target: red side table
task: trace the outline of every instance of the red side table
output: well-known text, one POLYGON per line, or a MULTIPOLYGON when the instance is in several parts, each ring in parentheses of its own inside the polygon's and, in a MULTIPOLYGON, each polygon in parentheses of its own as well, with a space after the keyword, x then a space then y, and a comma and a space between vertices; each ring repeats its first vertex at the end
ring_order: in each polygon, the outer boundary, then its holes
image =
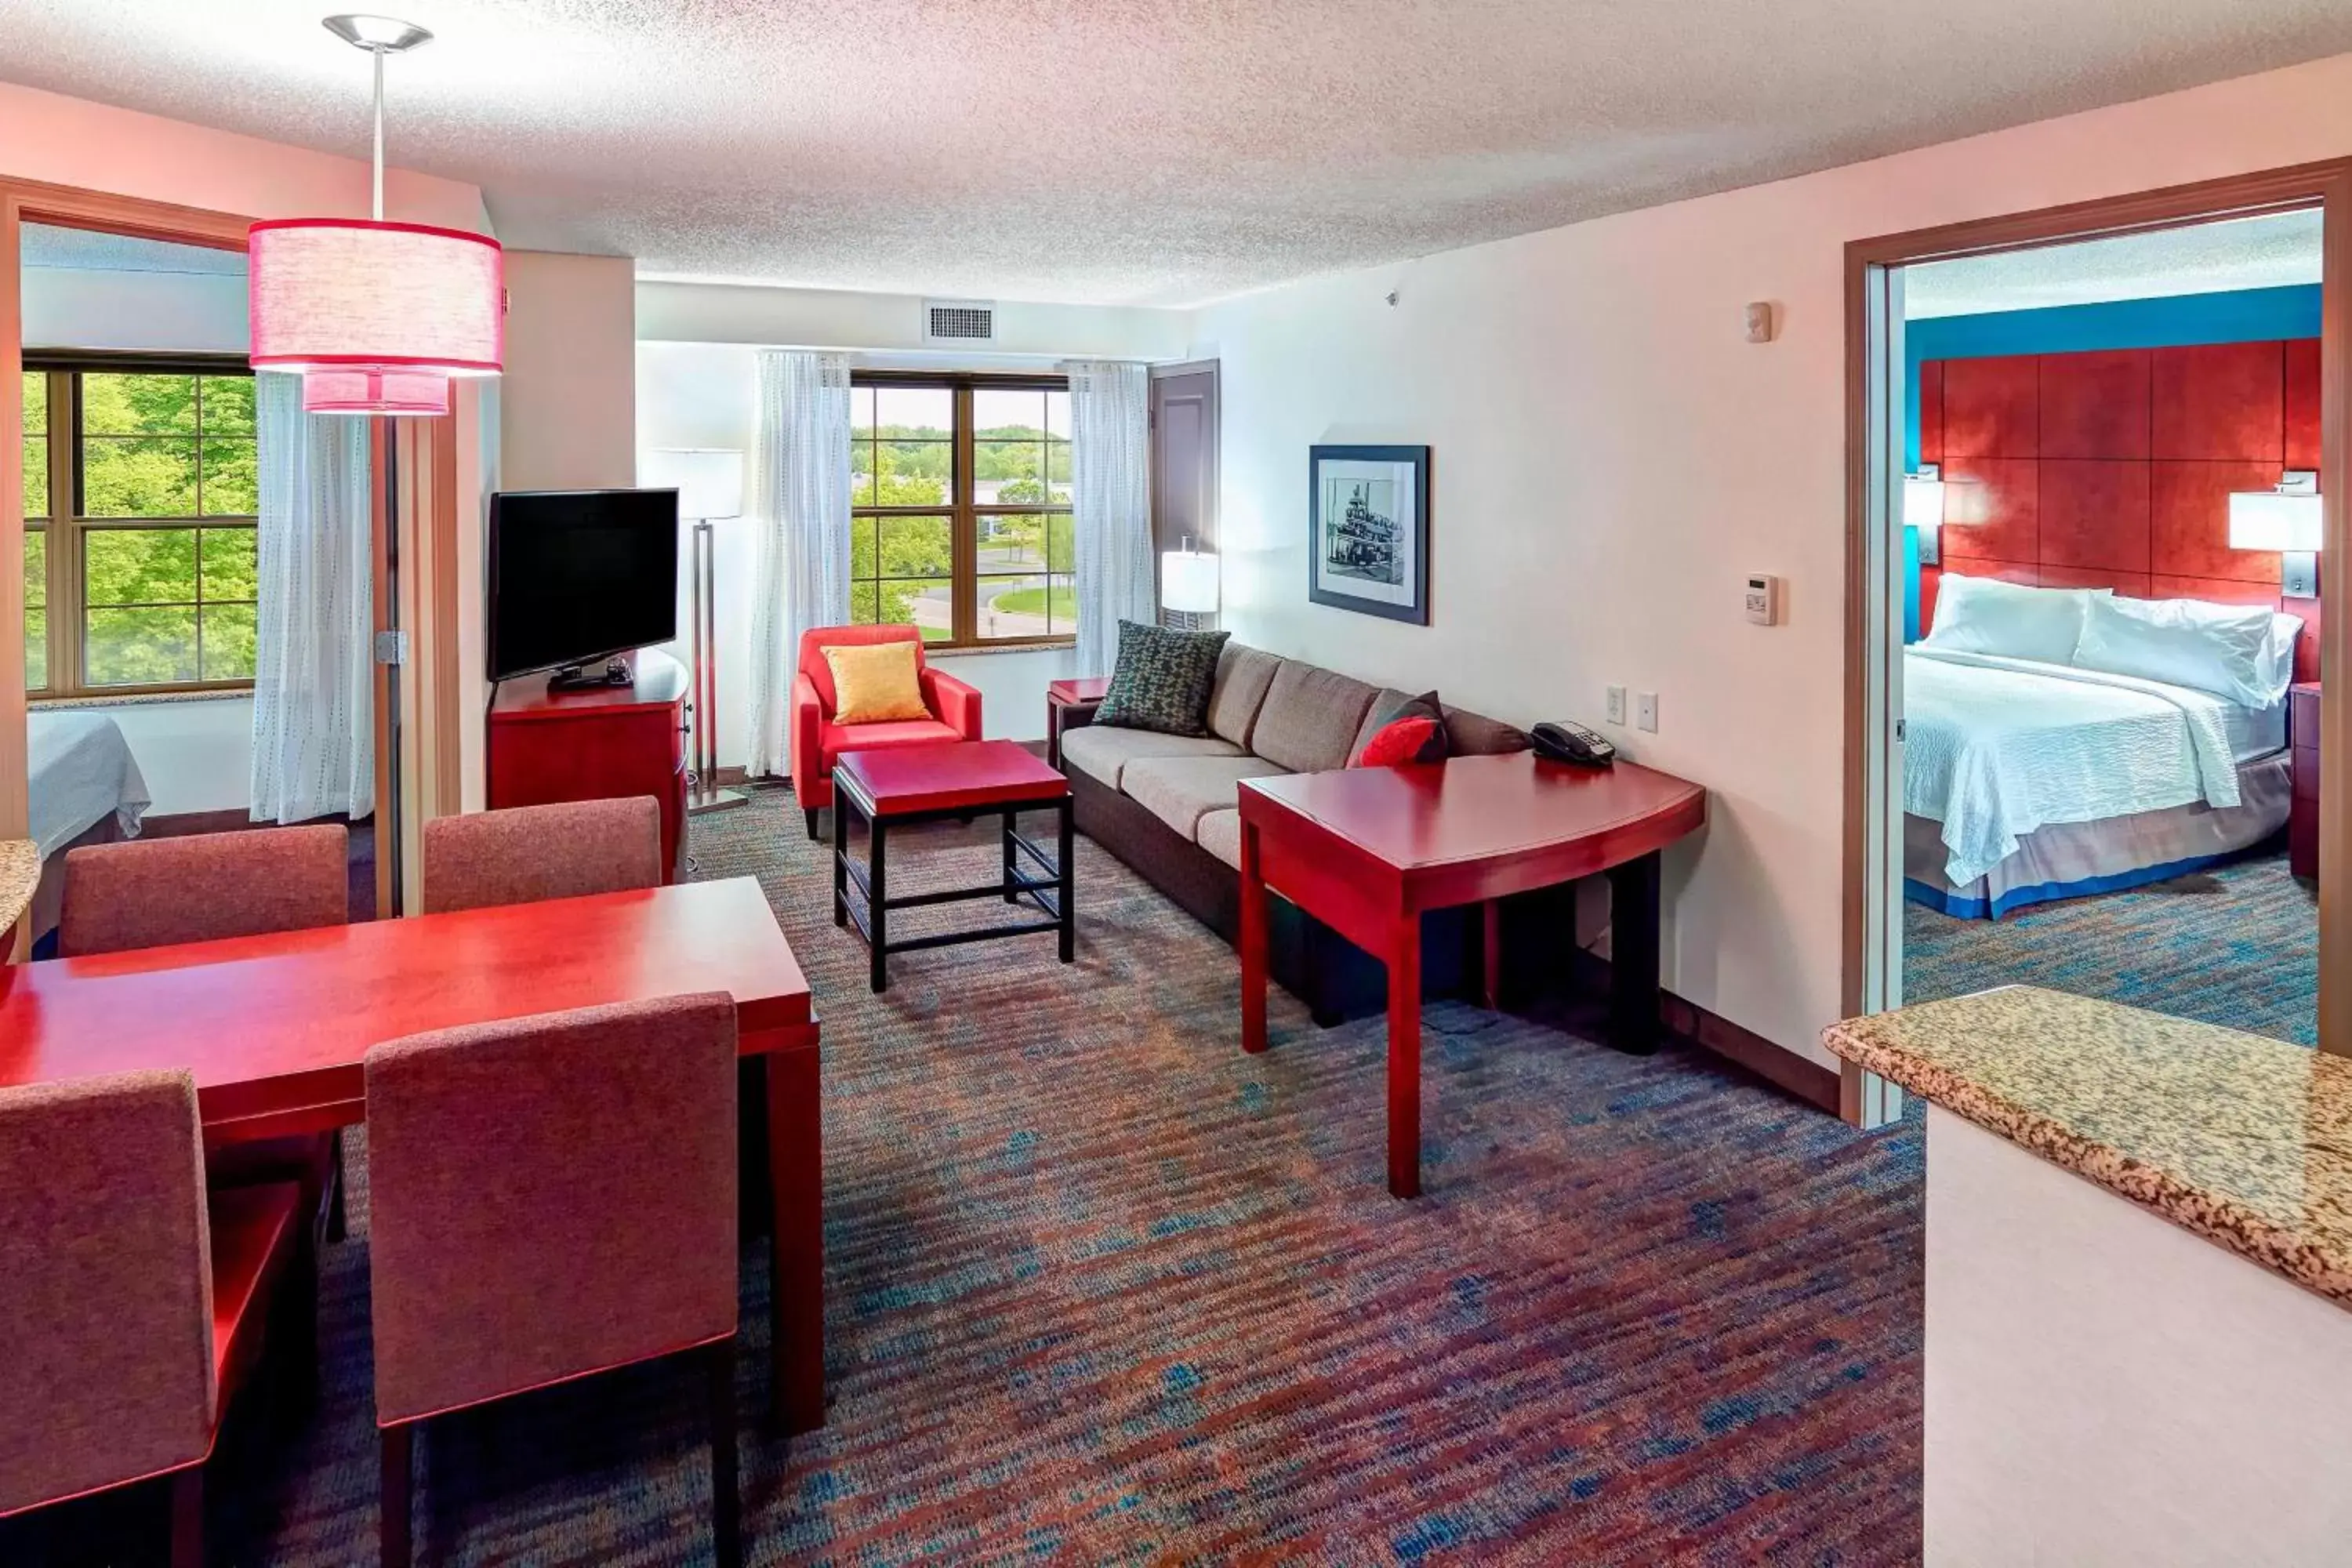
POLYGON ((1047 684, 1047 763, 1059 770, 1061 737, 1066 730, 1090 724, 1108 689, 1109 677, 1054 680, 1047 684))

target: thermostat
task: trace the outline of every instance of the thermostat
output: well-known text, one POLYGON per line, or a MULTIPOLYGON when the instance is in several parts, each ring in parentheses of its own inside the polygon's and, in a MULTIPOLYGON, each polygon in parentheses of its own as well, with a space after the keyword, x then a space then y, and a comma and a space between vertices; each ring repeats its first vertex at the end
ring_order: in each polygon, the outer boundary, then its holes
POLYGON ((1751 574, 1746 578, 1745 601, 1747 621, 1766 626, 1780 624, 1781 605, 1781 581, 1778 576, 1767 574, 1751 574))

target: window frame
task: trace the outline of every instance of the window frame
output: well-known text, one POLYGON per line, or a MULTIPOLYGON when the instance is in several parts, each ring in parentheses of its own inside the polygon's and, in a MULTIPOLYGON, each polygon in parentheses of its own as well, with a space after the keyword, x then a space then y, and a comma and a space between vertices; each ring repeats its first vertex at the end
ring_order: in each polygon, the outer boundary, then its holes
MULTIPOLYGON (((244 356, 27 349, 23 354, 22 370, 47 377, 45 443, 49 500, 47 516, 24 518, 26 536, 41 535, 45 548, 46 685, 26 688, 27 705, 84 705, 110 700, 205 693, 233 694, 253 690, 253 678, 93 685, 85 679, 87 617, 83 559, 87 535, 109 531, 188 529, 197 532, 198 611, 201 636, 203 532, 213 530, 257 532, 257 514, 183 517, 89 517, 83 513, 81 374, 161 374, 250 378, 254 373, 244 356)), ((191 438, 204 439, 201 424, 191 438)))
MULTIPOLYGON (((852 519, 875 521, 877 548, 886 519, 948 517, 950 521, 951 634, 948 639, 924 641, 926 654, 1020 648, 1054 648, 1076 646, 1076 631, 982 638, 979 634, 979 527, 981 519, 998 516, 1073 516, 1073 503, 977 503, 973 498, 976 479, 974 394, 982 390, 1069 392, 1069 377, 1057 374, 864 370, 852 372, 851 387, 947 389, 951 395, 950 472, 945 504, 907 506, 852 505, 852 519)), ((1045 577, 1049 606, 1053 583, 1049 525, 1045 577)), ((852 562, 852 595, 860 584, 896 580, 859 576, 852 562)), ((1054 486, 1049 456, 1045 481, 1049 499, 1054 486)), ((1075 560, 1067 574, 1075 593, 1075 560)), ((853 452, 857 437, 853 425, 853 452)))

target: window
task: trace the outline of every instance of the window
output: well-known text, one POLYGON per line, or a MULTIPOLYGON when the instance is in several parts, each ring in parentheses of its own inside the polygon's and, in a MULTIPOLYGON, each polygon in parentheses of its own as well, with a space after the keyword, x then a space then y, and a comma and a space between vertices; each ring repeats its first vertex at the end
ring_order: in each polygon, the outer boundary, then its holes
POLYGON ((912 622, 932 645, 973 646, 1069 640, 1076 626, 1070 507, 1069 394, 1063 377, 874 376, 856 377, 853 388, 852 621, 861 624, 912 622))
POLYGON ((35 695, 65 696, 245 686, 255 668, 257 467, 251 376, 231 366, 103 369, 86 366, 27 370, 25 387, 26 685, 35 695))

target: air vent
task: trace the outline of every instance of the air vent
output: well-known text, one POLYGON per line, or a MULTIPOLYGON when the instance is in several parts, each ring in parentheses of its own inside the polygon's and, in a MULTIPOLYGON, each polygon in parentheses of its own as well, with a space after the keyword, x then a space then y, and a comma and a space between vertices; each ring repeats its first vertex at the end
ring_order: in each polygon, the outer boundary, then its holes
POLYGON ((985 301, 929 300, 925 301, 925 342, 929 342, 960 343, 993 342, 993 305, 985 301))

